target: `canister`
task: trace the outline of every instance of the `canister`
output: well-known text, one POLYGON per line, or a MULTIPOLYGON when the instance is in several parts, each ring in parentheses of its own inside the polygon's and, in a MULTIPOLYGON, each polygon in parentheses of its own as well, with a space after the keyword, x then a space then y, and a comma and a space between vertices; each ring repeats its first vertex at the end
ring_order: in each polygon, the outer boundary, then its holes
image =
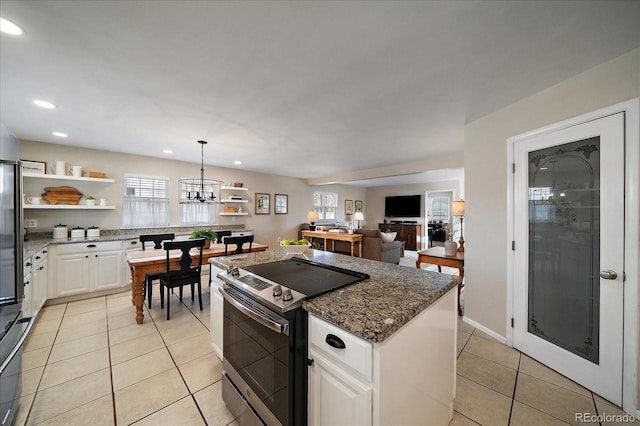
POLYGON ((68 238, 68 230, 67 226, 62 224, 59 224, 54 226, 53 231, 53 238, 56 239, 64 239, 68 238))
POLYGON ((96 226, 92 226, 87 229, 87 238, 95 238, 100 237, 100 228, 96 226))
POLYGON ((73 227, 71 231, 71 238, 84 238, 85 236, 85 229, 80 227, 73 227))

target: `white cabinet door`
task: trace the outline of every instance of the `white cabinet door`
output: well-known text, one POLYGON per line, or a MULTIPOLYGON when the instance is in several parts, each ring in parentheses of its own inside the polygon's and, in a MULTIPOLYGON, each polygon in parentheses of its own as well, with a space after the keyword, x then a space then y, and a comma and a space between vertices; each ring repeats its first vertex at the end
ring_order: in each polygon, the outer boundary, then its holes
POLYGON ((34 314, 37 314, 47 300, 48 278, 48 268, 47 257, 42 258, 37 260, 32 271, 33 283, 32 293, 34 314))
POLYGON ((27 318, 32 316, 34 312, 33 311, 33 294, 32 296, 33 290, 33 280, 32 273, 29 273, 24 276, 24 298, 22 302, 22 307, 23 317, 27 318))
POLYGON ((92 253, 90 256, 90 285, 91 291, 97 291, 120 287, 122 286, 123 272, 123 254, 121 250, 116 251, 109 251, 92 253))
POLYGON ((223 298, 218 289, 222 284, 216 275, 223 270, 211 265, 211 279, 212 279, 210 291, 210 305, 211 313, 210 317, 211 327, 211 340, 214 351, 218 357, 222 360, 223 356, 223 298))
POLYGON ((355 426, 372 424, 372 387, 356 378, 327 359, 317 351, 310 349, 310 357, 313 361, 309 371, 309 422, 310 426, 333 425, 346 425, 355 426))
POLYGON ((79 254, 60 254, 55 257, 55 297, 59 297, 85 293, 90 292, 89 269, 89 254, 79 254))

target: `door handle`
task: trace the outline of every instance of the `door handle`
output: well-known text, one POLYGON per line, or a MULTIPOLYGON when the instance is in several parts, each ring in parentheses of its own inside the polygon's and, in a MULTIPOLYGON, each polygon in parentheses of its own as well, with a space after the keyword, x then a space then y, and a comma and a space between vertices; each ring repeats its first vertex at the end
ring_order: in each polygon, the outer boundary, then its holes
POLYGON ((609 280, 613 280, 617 279, 618 276, 616 272, 611 270, 603 270, 599 274, 601 278, 609 280))

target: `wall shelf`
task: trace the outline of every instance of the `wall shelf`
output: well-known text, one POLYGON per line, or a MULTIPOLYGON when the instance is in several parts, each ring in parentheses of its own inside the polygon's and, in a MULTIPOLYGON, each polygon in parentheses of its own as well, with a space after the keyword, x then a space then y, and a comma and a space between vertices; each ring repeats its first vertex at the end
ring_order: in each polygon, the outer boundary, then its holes
POLYGON ((246 187, 235 187, 223 186, 219 189, 224 190, 229 190, 244 191, 248 191, 248 188, 246 187))
POLYGON ((222 199, 218 202, 223 203, 248 203, 248 200, 244 199, 222 199))
POLYGON ((116 206, 98 206, 76 205, 57 205, 43 204, 37 205, 29 204, 25 204, 23 209, 44 210, 75 210, 73 209, 82 210, 114 210, 116 206))
POLYGON ((249 214, 246 212, 239 213, 241 212, 231 213, 222 212, 218 214, 221 216, 246 216, 249 214))
POLYGON ((105 183, 115 183, 115 179, 101 178, 80 177, 68 176, 64 176, 52 174, 41 174, 27 173, 23 173, 23 178, 29 178, 49 180, 58 180, 71 181, 82 182, 105 183))

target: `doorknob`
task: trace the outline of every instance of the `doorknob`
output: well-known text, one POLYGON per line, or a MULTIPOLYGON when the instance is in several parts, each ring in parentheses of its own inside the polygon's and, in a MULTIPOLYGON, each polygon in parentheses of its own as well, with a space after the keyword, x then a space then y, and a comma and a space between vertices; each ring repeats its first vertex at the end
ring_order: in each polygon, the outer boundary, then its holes
POLYGON ((604 270, 600 272, 600 277, 604 279, 613 280, 617 279, 617 274, 615 271, 609 270, 604 270))

